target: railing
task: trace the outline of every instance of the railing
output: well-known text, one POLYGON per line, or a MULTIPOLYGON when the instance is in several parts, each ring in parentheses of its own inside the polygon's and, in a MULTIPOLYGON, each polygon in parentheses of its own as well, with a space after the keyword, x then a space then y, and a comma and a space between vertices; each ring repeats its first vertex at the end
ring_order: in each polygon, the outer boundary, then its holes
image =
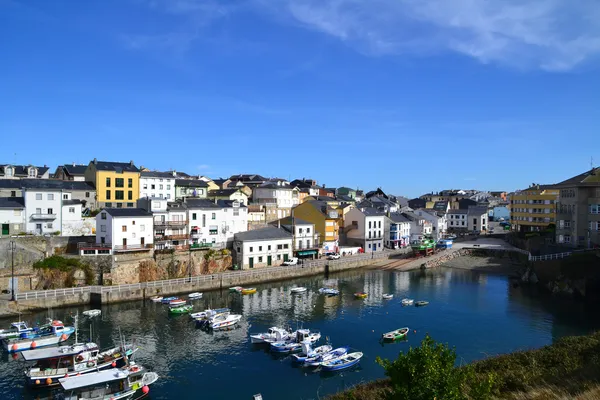
POLYGON ((93 288, 96 286, 86 286, 84 287, 79 287, 59 289, 52 290, 34 291, 19 293, 15 295, 16 300, 40 299, 62 297, 73 296, 78 294, 87 293, 91 293, 93 288))
POLYGON ((52 220, 56 219, 56 214, 49 214, 37 213, 33 213, 35 214, 31 214, 31 219, 38 220, 52 220))
POLYGON ((154 221, 154 224, 155 228, 160 227, 179 226, 183 226, 188 224, 188 220, 180 220, 178 221, 154 221))
POLYGON ((111 249, 112 245, 109 243, 95 243, 79 242, 77 247, 79 248, 77 249, 111 249))
POLYGON ((156 240, 183 240, 188 239, 191 237, 189 235, 185 234, 178 234, 176 235, 163 235, 155 236, 156 240))
POLYGON ((572 252, 565 252, 561 253, 551 254, 539 256, 530 256, 529 259, 531 261, 545 261, 549 260, 562 259, 568 257, 572 255, 572 252))
POLYGON ((217 242, 219 243, 194 243, 190 245, 190 249, 221 249, 226 247, 226 244, 222 242, 217 242))
POLYGON ((129 245, 114 245, 114 251, 126 251, 145 250, 149 250, 153 248, 153 244, 144 244, 146 245, 138 244, 131 244, 129 245))

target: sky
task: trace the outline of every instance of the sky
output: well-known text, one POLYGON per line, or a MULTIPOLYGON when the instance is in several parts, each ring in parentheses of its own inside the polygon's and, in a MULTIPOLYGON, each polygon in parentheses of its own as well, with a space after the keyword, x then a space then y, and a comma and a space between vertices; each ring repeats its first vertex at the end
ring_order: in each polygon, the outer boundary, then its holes
POLYGON ((368 190, 380 187, 388 193, 413 197, 427 192, 453 188, 512 191, 536 183, 556 183, 600 164, 600 3, 596 0, 108 0, 0 0, 0 162, 55 166, 73 162, 86 164, 92 159, 129 162, 155 170, 175 170, 218 178, 246 172, 288 179, 309 177, 328 187, 350 186, 368 190))

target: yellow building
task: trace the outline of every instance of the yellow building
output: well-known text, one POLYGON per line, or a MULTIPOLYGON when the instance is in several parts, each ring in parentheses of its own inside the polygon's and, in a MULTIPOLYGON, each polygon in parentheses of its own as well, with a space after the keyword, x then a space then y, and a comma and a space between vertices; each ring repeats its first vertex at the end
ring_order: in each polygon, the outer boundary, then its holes
POLYGON ((293 213, 294 217, 302 219, 315 225, 315 230, 319 235, 319 241, 325 246, 329 246, 334 242, 338 243, 339 237, 339 227, 341 216, 338 210, 329 206, 325 202, 319 201, 312 201, 308 200, 297 206, 293 209, 293 213))
POLYGON ((99 208, 135 208, 139 196, 140 190, 139 186, 140 172, 138 168, 132 162, 126 163, 98 161, 95 159, 89 163, 85 173, 85 180, 88 182, 93 182, 96 188, 96 195, 99 208))
POLYGON ((559 195, 559 189, 554 185, 540 185, 536 184, 524 190, 515 192, 511 197, 510 206, 510 217, 513 228, 519 231, 539 231, 545 229, 551 224, 556 224, 556 207, 559 195))

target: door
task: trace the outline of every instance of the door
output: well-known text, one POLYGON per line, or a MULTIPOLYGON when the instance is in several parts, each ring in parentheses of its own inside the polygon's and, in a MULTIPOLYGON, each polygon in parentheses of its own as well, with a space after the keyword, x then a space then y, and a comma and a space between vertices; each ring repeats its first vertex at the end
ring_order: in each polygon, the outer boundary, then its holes
POLYGON ((140 239, 141 246, 144 247, 145 245, 145 239, 146 238, 142 237, 140 239))
POLYGON ((36 224, 36 230, 37 234, 40 234, 41 236, 42 232, 42 224, 36 224))
POLYGON ((122 241, 123 247, 123 249, 126 249, 127 245, 127 239, 125 238, 124 237, 122 241))
POLYGON ((288 254, 284 254, 283 259, 284 257, 284 262, 287 261, 288 261, 289 257, 288 259, 288 254))
POLYGON ((272 265, 272 256, 270 255, 268 256, 267 257, 267 265, 270 266, 272 265))
POLYGON ((254 263, 254 259, 253 257, 249 257, 249 268, 253 268, 254 263))
POLYGON ((9 224, 2 224, 2 235, 9 235, 9 224))

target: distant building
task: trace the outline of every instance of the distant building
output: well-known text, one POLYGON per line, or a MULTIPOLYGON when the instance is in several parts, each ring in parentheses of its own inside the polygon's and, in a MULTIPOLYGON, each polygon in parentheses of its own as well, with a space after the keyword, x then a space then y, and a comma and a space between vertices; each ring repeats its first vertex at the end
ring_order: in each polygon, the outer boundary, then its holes
POLYGON ((207 197, 208 193, 208 185, 206 181, 195 179, 175 179, 175 198, 179 200, 187 198, 197 198, 202 199, 207 197))
POLYGON ((332 251, 339 246, 339 232, 340 226, 343 221, 342 216, 339 210, 330 206, 326 202, 320 201, 306 201, 293 209, 294 216, 301 219, 309 222, 315 225, 315 229, 319 235, 319 240, 324 250, 332 251))
POLYGON ((85 172, 88 166, 86 165, 79 165, 72 163, 58 166, 54 174, 54 179, 69 181, 85 181, 85 172))
POLYGON ((348 245, 354 245, 361 246, 365 252, 369 252, 382 251, 384 242, 385 217, 385 213, 374 208, 357 207, 348 211, 344 217, 344 231, 346 235, 346 241, 348 245))
POLYGON ((548 225, 556 223, 556 206, 559 196, 559 189, 554 185, 544 185, 534 184, 528 188, 514 193, 511 197, 510 212, 511 224, 516 230, 525 232, 538 231, 546 229, 548 225))
POLYGON ((95 159, 89 163, 85 173, 85 178, 86 182, 91 182, 96 188, 98 208, 134 208, 140 193, 139 186, 140 171, 131 160, 129 163, 102 161, 95 159))
POLYGON ((244 205, 248 205, 248 196, 238 188, 234 186, 235 187, 225 189, 215 190, 209 190, 207 198, 211 200, 226 200, 237 201, 244 205))
POLYGON ((468 221, 468 210, 464 209, 456 209, 450 210, 447 214, 447 221, 448 231, 455 233, 463 232, 467 232, 469 228, 468 221))
POLYGON ((149 171, 140 173, 140 191, 139 198, 160 198, 169 201, 174 201, 176 197, 175 192, 176 194, 175 183, 176 180, 172 173, 166 172, 149 171))
MULTIPOLYGON (((277 211, 277 215, 275 219, 279 219, 291 215, 291 209, 299 204, 299 191, 297 187, 289 185, 291 184, 285 180, 273 179, 253 188, 253 202, 256 204, 263 204, 271 207, 275 207, 277 211)), ((271 220, 267 214, 268 223, 271 220)))
POLYGON ((410 229, 411 221, 400 213, 389 213, 384 220, 385 225, 384 234, 385 242, 384 240, 385 247, 392 249, 404 248, 410 245, 410 229))
POLYGON ((45 165, 42 167, 31 165, 22 165, 4 164, 0 164, 0 179, 22 179, 26 178, 33 179, 50 179, 49 168, 45 165))
POLYGON ((240 233, 234 234, 233 251, 233 255, 234 263, 238 265, 241 269, 250 269, 281 265, 285 261, 292 258, 293 251, 292 234, 284 229, 273 227, 268 227, 240 233))
POLYGON ((308 258, 312 259, 316 258, 319 252, 320 245, 319 240, 319 235, 315 230, 314 224, 296 217, 287 217, 280 220, 274 221, 270 223, 272 226, 279 227, 293 234, 293 252, 295 257, 302 258, 308 258))
POLYGON ((246 206, 237 201, 225 200, 215 200, 186 198, 183 203, 188 210, 188 214, 191 243, 191 248, 201 248, 205 247, 222 248, 231 248, 234 235, 238 233, 247 231, 248 227, 248 210, 246 206))
POLYGON ((152 213, 140 208, 104 208, 96 217, 96 246, 110 249, 111 253, 120 252, 150 251, 153 248, 154 238, 152 213))
POLYGON ((25 219, 25 206, 23 197, 0 197, 0 223, 1 227, 0 236, 2 237, 20 234, 18 233, 26 232, 25 219))

